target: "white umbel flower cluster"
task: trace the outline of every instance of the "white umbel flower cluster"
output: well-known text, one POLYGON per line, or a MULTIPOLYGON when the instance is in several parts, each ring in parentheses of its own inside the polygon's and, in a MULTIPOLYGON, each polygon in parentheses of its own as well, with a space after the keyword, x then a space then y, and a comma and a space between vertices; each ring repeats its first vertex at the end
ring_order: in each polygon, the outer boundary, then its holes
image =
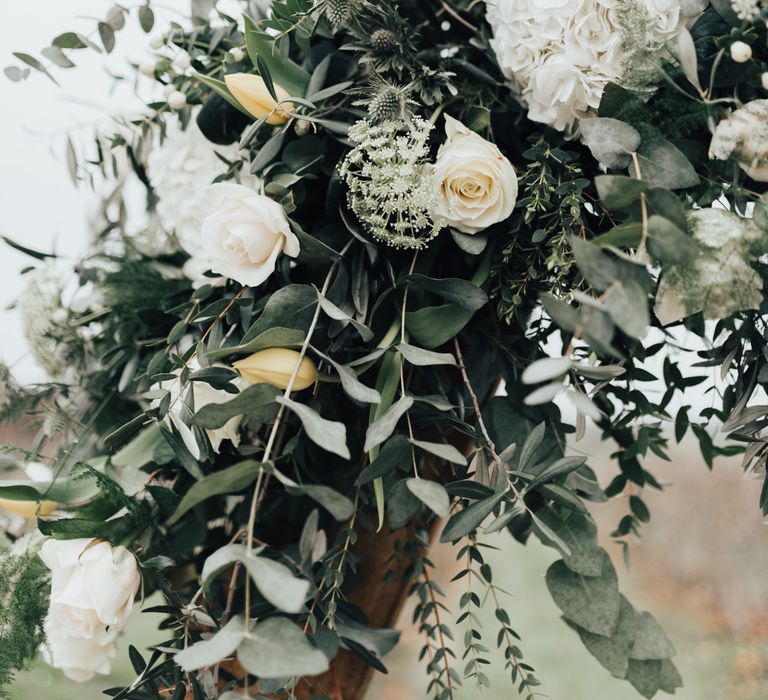
POLYGON ((398 248, 421 249, 439 233, 444 224, 433 214, 439 210, 439 183, 429 159, 429 134, 433 127, 428 121, 418 118, 408 121, 387 121, 377 124, 362 120, 354 124, 349 130, 349 139, 355 145, 341 165, 340 173, 348 187, 348 203, 363 225, 366 231, 376 239, 398 248))
POLYGON ((684 22, 679 0, 488 0, 486 18, 493 30, 492 45, 502 69, 517 94, 528 109, 529 118, 569 133, 576 132, 578 120, 595 113, 608 82, 621 82, 633 58, 640 52, 645 56, 659 49, 677 34, 684 22))

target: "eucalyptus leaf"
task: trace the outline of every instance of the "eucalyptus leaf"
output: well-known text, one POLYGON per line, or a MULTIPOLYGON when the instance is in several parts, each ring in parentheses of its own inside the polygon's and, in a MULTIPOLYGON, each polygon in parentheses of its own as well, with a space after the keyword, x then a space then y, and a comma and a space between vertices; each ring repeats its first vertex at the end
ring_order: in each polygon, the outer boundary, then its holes
POLYGON ((497 506, 504 496, 505 492, 499 492, 483 500, 477 502, 465 508, 451 517, 440 535, 440 541, 445 543, 456 541, 475 531, 497 506))
POLYGON ((595 159, 609 168, 617 168, 626 167, 631 161, 629 154, 636 151, 641 141, 640 133, 630 125, 617 119, 605 117, 593 117, 579 121, 579 129, 583 140, 592 153, 595 159))
POLYGON ((397 351, 411 364, 417 366, 448 365, 456 365, 456 361, 454 357, 451 353, 441 353, 417 347, 401 341, 396 347, 397 351))
POLYGON ((553 563, 547 571, 546 582, 554 601, 564 614, 566 618, 580 627, 592 633, 607 636, 612 635, 617 625, 621 601, 615 570, 607 554, 603 551, 603 563, 600 576, 588 577, 571 571, 562 560, 553 563))
POLYGON ((454 446, 447 443, 440 443, 410 439, 411 444, 444 460, 455 464, 466 465, 467 461, 464 455, 454 446))
POLYGON ((219 662, 233 655, 245 636, 245 622, 242 616, 234 616, 225 626, 219 630, 210 638, 196 643, 179 652, 173 657, 176 664, 180 666, 184 671, 189 672, 208 667, 214 666, 219 662))
POLYGON ((285 406, 298 416, 309 438, 320 447, 347 460, 351 457, 347 443, 346 427, 343 423, 324 419, 313 409, 305 405, 283 396, 277 396, 276 401, 285 406))
POLYGON ((419 478, 408 478, 406 482, 408 489, 423 503, 439 517, 448 517, 450 506, 450 498, 444 487, 435 481, 419 478))
POLYGON ((244 636, 237 651, 238 659, 247 672, 258 678, 265 679, 314 676, 326 672, 329 667, 329 661, 325 654, 314 646, 296 623, 284 617, 272 617, 258 622, 253 629, 244 636))
POLYGON ((387 439, 394 431, 398 422, 403 415, 410 410, 413 404, 413 399, 409 397, 402 397, 388 408, 385 413, 370 424, 366 432, 364 451, 369 452, 375 447, 379 445, 387 439))

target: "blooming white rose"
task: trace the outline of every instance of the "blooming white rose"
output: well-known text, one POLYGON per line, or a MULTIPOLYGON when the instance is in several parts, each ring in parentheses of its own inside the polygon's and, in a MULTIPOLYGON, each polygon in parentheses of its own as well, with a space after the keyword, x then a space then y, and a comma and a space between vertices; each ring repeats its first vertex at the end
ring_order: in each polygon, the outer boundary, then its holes
POLYGON ((515 205, 518 190, 517 177, 513 166, 494 144, 486 140, 449 115, 445 115, 446 142, 440 147, 434 167, 442 197, 442 214, 446 224, 466 233, 474 234, 509 217, 515 205))
POLYGON ((106 674, 110 672, 110 659, 115 655, 114 642, 119 632, 125 626, 140 585, 140 576, 135 557, 123 546, 112 547, 108 542, 83 538, 71 540, 47 540, 40 549, 39 556, 52 573, 50 605, 45 624, 46 640, 42 648, 43 657, 53 666, 61 669, 70 678, 77 681, 87 681, 97 673, 106 674))
MULTIPOLYGON (((166 418, 176 429, 185 445, 195 459, 200 459, 201 453, 192 429, 185 421, 184 417, 186 410, 182 394, 181 369, 174 371, 177 378, 160 382, 150 387, 150 391, 159 389, 170 391, 170 406, 166 418)), ((234 395, 222 389, 217 389, 203 381, 191 381, 192 401, 196 412, 206 405, 223 403, 233 399, 234 395)), ((229 440, 237 447, 240 442, 239 430, 243 416, 235 416, 218 429, 205 429, 213 450, 218 453, 224 440, 229 440)), ((232 382, 240 391, 249 384, 239 377, 232 382)), ((199 365, 194 361, 187 366, 193 371, 199 369, 199 365)), ((154 408, 159 405, 159 399, 155 399, 152 404, 154 408)))
POLYGON ((242 185, 219 183, 209 187, 206 191, 208 214, 202 222, 202 247, 213 271, 246 286, 257 286, 265 281, 274 270, 278 256, 282 253, 294 258, 299 254, 300 246, 283 209, 277 202, 242 185))
POLYGON ((65 676, 76 682, 85 682, 90 680, 97 674, 108 675, 111 671, 111 659, 115 657, 116 651, 114 641, 118 632, 105 632, 94 638, 75 637, 62 633, 56 621, 50 619, 45 623, 46 641, 41 648, 41 652, 44 659, 49 665, 62 670, 65 676))
MULTIPOLYGON (((217 154, 231 161, 236 160, 240 155, 236 146, 214 144, 207 140, 198 127, 195 118, 196 110, 186 128, 182 130, 180 121, 176 119, 167 120, 164 140, 154 145, 148 156, 148 173, 158 198, 156 209, 157 215, 165 230, 174 232, 182 248, 191 255, 199 257, 201 253, 200 229, 206 213, 204 192, 216 177, 224 173, 227 167, 217 154)), ((244 169, 238 176, 239 182, 253 189, 259 189, 261 180, 244 169)))
POLYGON ((132 608, 134 598, 140 586, 140 577, 135 557, 123 546, 113 547, 107 542, 84 538, 71 540, 46 540, 38 554, 52 573, 51 595, 49 617, 63 634, 88 638, 96 638, 106 629, 123 629, 132 608))

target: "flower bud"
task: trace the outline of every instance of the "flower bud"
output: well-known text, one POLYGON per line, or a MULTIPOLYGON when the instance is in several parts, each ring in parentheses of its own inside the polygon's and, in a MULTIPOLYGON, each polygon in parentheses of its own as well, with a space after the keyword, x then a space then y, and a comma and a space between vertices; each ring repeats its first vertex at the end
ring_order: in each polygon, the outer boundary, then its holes
POLYGON ((150 48, 155 50, 159 49, 165 45, 165 38, 161 35, 157 35, 150 38, 149 43, 150 48))
MULTIPOLYGON (((301 354, 297 351, 284 348, 269 348, 255 353, 233 364, 234 368, 250 383, 267 383, 282 389, 286 389, 301 354)), ((293 390, 302 390, 312 385, 318 379, 318 371, 313 361, 305 356, 302 360, 293 386, 293 390)))
POLYGON ((752 56, 752 49, 749 45, 742 41, 735 41, 730 48, 730 54, 733 61, 739 63, 744 63, 750 60, 752 56))
POLYGON ((172 109, 177 110, 183 109, 187 104, 187 99, 183 92, 178 91, 174 91, 168 96, 167 100, 168 104, 172 109))
POLYGON ((36 501, 25 501, 0 498, 0 508, 17 515, 27 518, 33 518, 39 516, 46 516, 52 513, 56 508, 57 504, 53 501, 43 500, 42 502, 36 501))
POLYGON ((173 68, 179 73, 182 73, 191 67, 191 58, 187 52, 181 52, 173 59, 172 64, 173 68))
POLYGON ((768 71, 761 73, 761 81, 763 89, 768 90, 768 71))
POLYGON ((233 47, 228 52, 234 62, 240 62, 244 60, 245 54, 244 50, 240 47, 233 47))
POLYGON ((139 65, 138 69, 140 73, 147 77, 153 78, 155 77, 156 63, 154 62, 144 62, 139 65))
MULTIPOLYGON (((225 76, 225 83, 232 94, 244 109, 253 116, 258 119, 266 117, 266 123, 273 125, 285 123, 290 117, 273 98, 270 94, 262 77, 252 74, 236 73, 225 76)), ((275 84, 274 88, 277 96, 281 102, 290 96, 287 92, 275 84)), ((292 109, 292 104, 283 102, 282 108, 292 109)))

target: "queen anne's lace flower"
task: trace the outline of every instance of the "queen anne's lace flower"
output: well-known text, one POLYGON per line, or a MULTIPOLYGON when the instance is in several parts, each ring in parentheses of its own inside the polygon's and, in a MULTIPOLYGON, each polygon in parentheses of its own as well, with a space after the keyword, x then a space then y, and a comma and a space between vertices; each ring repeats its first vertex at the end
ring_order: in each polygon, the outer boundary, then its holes
POLYGON ((387 121, 376 125, 364 120, 353 125, 349 132, 349 140, 355 145, 341 165, 340 174, 348 186, 348 203, 367 231, 375 238, 396 247, 416 249, 424 247, 444 226, 436 214, 439 207, 439 183, 429 162, 428 138, 433 125, 417 117, 411 121, 387 121))
POLYGON ((570 133, 576 130, 578 120, 595 113, 608 82, 620 82, 639 53, 645 56, 655 52, 676 35, 682 25, 682 14, 678 0, 488 0, 486 17, 494 32, 492 44, 502 69, 523 102, 528 106, 530 118, 570 133))

